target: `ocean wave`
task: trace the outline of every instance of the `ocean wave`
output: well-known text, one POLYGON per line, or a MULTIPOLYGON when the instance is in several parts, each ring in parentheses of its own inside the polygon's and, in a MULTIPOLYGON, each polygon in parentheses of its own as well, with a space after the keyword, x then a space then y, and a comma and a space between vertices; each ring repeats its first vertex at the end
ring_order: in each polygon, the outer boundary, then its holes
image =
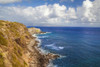
POLYGON ((65 48, 61 46, 55 46, 54 42, 53 44, 45 45, 46 47, 50 47, 52 49, 57 50, 61 50, 65 48))
POLYGON ((50 36, 38 36, 38 38, 48 38, 50 36))
POLYGON ((60 55, 60 58, 57 59, 67 58, 65 57, 67 56, 60 55))
POLYGON ((38 49, 40 50, 42 54, 46 54, 50 53, 50 52, 41 48, 38 49))
POLYGON ((52 43, 54 44, 45 45, 45 46, 50 47, 54 46, 56 44, 52 43))
POLYGON ((38 48, 41 44, 41 40, 38 38, 37 34, 33 34, 32 36, 37 38, 34 40, 38 41, 38 48))
POLYGON ((65 48, 60 46, 59 49, 63 49, 65 48))
POLYGON ((47 67, 58 67, 58 66, 53 64, 51 60, 49 64, 47 67))
MULTIPOLYGON (((33 34, 32 36, 37 38, 35 40, 39 42, 38 45, 38 47, 40 47, 41 43, 41 39, 38 38, 40 37, 36 35, 38 34, 33 34)), ((42 54, 46 54, 50 53, 50 52, 41 48, 38 48, 41 52, 42 54)))
MULTIPOLYGON (((58 65, 54 65, 52 60, 50 60, 50 62, 47 67, 58 67, 58 65)), ((58 59, 66 58, 65 57, 67 56, 58 55, 61 57, 59 58, 58 59)))
POLYGON ((44 33, 40 33, 43 34, 49 34, 53 32, 46 32, 44 33))
POLYGON ((34 37, 37 37, 36 34, 31 35, 34 37))
MULTIPOLYGON (((39 41, 38 46, 39 47, 41 44, 41 39, 39 39, 40 37, 35 34, 31 36, 37 37, 36 38, 36 40, 39 41)), ((50 53, 50 52, 41 48, 38 48, 41 52, 42 54, 46 54, 50 53)), ((53 64, 52 61, 53 60, 51 60, 47 67, 58 67, 58 66, 53 64)), ((54 46, 54 48, 56 47, 54 45, 56 44, 52 44, 48 45, 45 46, 50 46, 48 47, 53 46, 54 46)), ((59 49, 63 49, 63 47, 59 47, 59 49)), ((41 37, 44 38, 48 36, 43 36, 45 37, 41 37)), ((46 33, 50 33, 52 32, 48 32, 46 33)), ((56 49, 58 49, 57 47, 56 49)))
POLYGON ((51 32, 45 32, 48 33, 53 33, 51 32))

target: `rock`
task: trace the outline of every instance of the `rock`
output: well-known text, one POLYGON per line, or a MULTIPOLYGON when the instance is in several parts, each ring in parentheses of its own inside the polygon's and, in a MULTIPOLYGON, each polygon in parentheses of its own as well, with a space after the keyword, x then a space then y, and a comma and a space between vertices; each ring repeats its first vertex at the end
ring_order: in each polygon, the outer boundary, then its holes
POLYGON ((31 35, 34 34, 39 34, 43 32, 38 28, 31 27, 33 28, 28 28, 28 30, 31 35))
POLYGON ((52 60, 55 59, 59 58, 60 56, 56 54, 50 53, 48 53, 47 56, 47 58, 52 60))

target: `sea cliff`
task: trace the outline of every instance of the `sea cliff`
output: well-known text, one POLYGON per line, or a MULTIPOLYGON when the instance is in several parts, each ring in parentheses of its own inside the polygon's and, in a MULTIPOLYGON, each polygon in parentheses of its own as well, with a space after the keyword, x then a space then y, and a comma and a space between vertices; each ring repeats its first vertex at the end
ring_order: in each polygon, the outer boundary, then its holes
POLYGON ((20 23, 14 22, 12 22, 0 20, 0 67, 47 67, 48 64, 50 59, 54 59, 60 56, 51 53, 47 54, 42 54, 40 50, 39 51, 37 44, 38 46, 38 41, 36 41, 36 37, 31 36, 34 34, 38 34, 43 33, 40 29, 34 28, 26 28, 26 26, 20 23))

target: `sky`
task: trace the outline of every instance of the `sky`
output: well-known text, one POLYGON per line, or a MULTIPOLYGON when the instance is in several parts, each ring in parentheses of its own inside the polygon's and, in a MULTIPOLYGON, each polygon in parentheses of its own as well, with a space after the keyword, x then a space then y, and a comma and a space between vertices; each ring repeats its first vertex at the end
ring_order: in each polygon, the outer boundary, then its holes
POLYGON ((19 22, 25 24, 27 26, 57 26, 66 27, 64 26, 69 27, 100 27, 100 18, 99 20, 100 16, 100 0, 0 0, 0 20, 5 20, 15 22, 19 22))

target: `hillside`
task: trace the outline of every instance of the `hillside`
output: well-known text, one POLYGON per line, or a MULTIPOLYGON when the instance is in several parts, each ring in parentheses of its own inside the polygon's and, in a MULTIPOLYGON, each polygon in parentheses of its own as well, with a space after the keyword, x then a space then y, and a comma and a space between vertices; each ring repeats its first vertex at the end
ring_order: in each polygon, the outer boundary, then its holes
POLYGON ((50 53, 46 55, 42 54, 40 50, 38 50, 37 44, 39 42, 34 39, 37 37, 33 37, 32 34, 36 34, 39 33, 37 34, 41 33, 41 30, 36 28, 31 28, 28 30, 25 25, 21 24, 22 23, 12 22, 0 20, 0 67, 46 67, 49 62, 49 59, 53 59, 59 56, 57 55, 55 55, 50 53))

